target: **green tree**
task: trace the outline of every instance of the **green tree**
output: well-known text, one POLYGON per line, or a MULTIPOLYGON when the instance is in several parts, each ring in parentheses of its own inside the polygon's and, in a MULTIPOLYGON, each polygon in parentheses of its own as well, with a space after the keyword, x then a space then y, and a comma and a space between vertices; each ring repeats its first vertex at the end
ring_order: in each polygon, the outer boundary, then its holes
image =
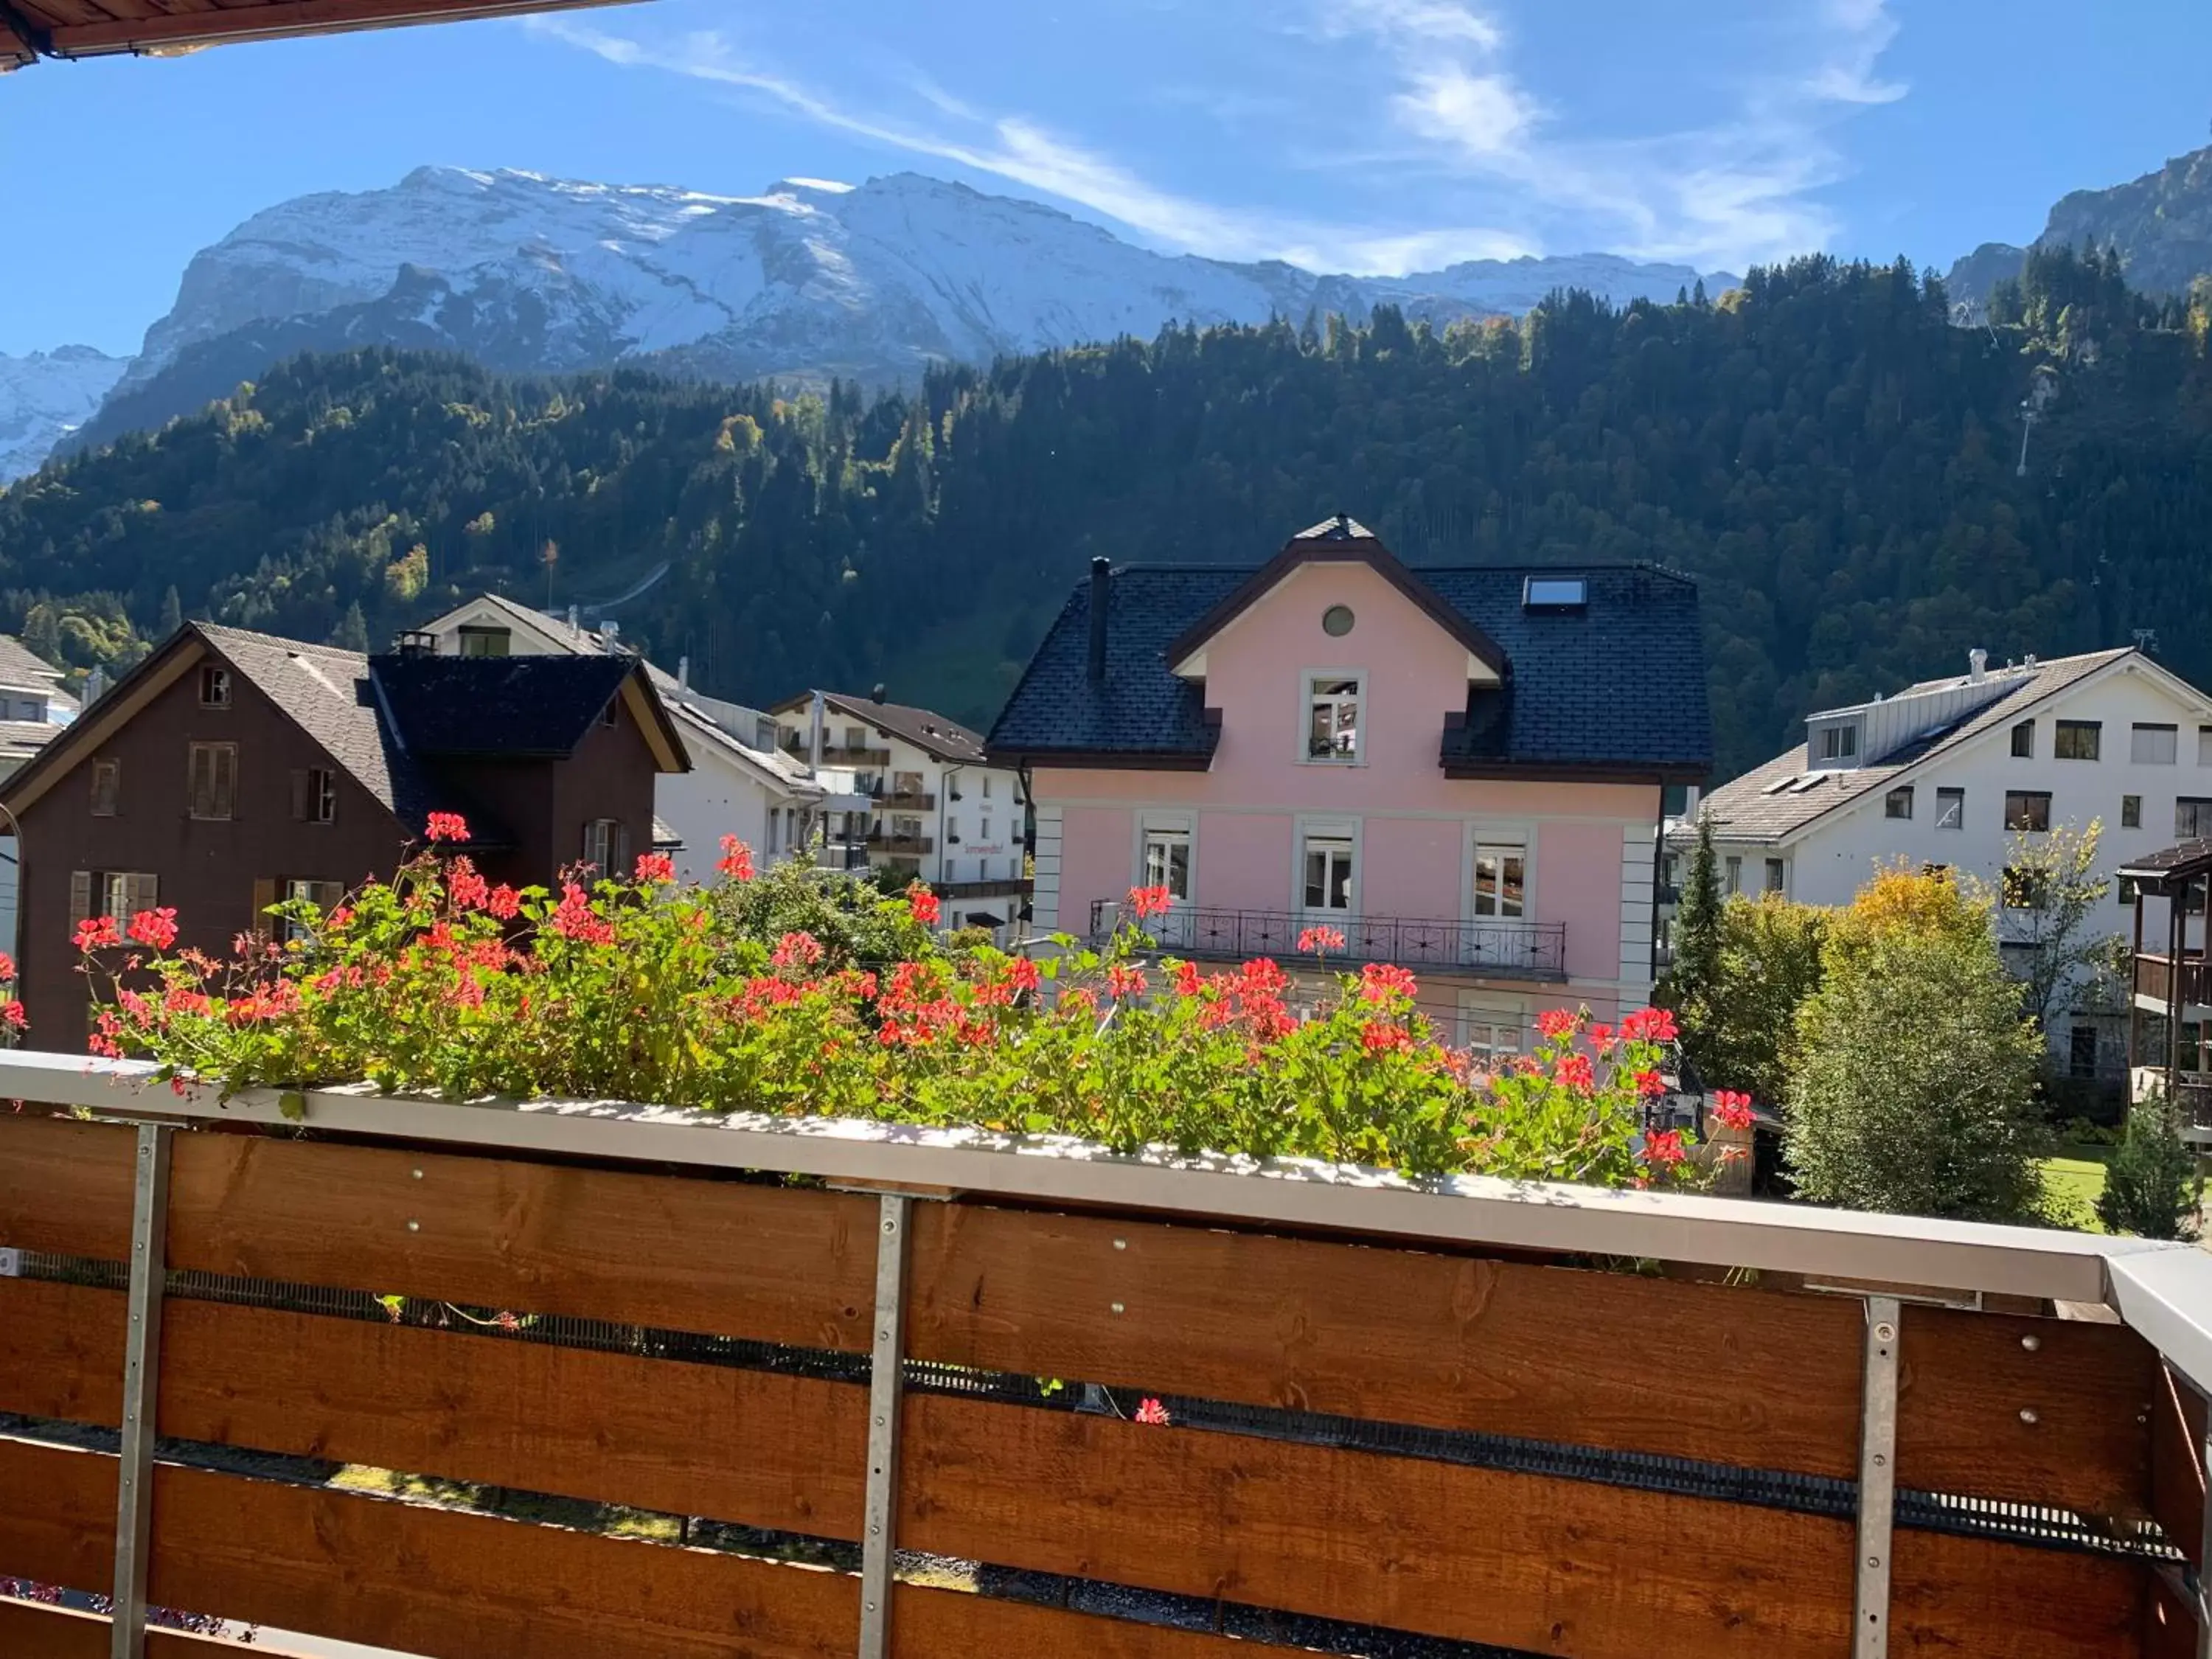
POLYGON ((331 635, 329 643, 340 648, 367 653, 371 647, 366 621, 359 603, 357 599, 349 605, 344 617, 331 635))
POLYGON ((1678 1014, 1683 1054, 1702 1078, 1713 1055, 1705 1034, 1717 1016, 1711 1000, 1720 976, 1722 897, 1711 817, 1701 813, 1680 896, 1674 926, 1673 960, 1658 999, 1678 1014))
POLYGON ((181 627, 184 618, 180 599, 175 585, 172 582, 165 590, 156 623, 155 638, 164 639, 181 627))
POLYGON ((2095 868, 2102 823, 2093 818, 2084 830, 2061 824, 2046 833, 2016 832, 2010 839, 2002 874, 2000 933, 2022 988, 2024 1004, 2039 1030, 2045 1030, 2059 1001, 2084 981, 2110 971, 2116 937, 2093 926, 2112 885, 2095 868))
POLYGON ((2179 1108, 2161 1091, 2136 1103, 2130 1111, 2124 1136, 2107 1168, 2106 1185, 2096 1203, 2097 1216, 2108 1231, 2168 1240, 2195 1239, 2199 1233, 2203 1182, 2195 1152, 2184 1139, 2179 1108))
POLYGON ((1903 925, 1867 926, 1830 954, 1825 981, 1801 1008, 1784 1138, 1785 1157, 1801 1196, 1820 1201, 1892 1212, 1989 1220, 2033 1219, 2044 1199, 2038 1161, 2045 1144, 2034 1088, 2045 1044, 2032 1024, 2022 1018, 2018 988, 2002 968, 1987 924, 1972 933, 1903 925))
POLYGON ((1717 968, 1711 990, 1700 1000, 1699 1078, 1705 1086, 1745 1091, 1764 1103, 1786 1103, 1798 1009, 1822 982, 1831 912, 1820 907, 1793 902, 1777 894, 1730 897, 1721 909, 1717 968))

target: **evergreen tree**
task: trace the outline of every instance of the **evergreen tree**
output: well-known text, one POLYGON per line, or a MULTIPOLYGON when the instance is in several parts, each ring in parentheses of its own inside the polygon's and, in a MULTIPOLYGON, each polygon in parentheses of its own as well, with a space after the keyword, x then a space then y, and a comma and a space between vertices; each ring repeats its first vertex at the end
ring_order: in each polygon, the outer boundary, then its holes
POLYGON ((179 595, 174 583, 170 583, 164 592, 155 625, 155 639, 165 639, 181 627, 184 618, 179 595))
POLYGON ((345 615, 330 637, 329 643, 340 648, 367 653, 370 648, 370 641, 366 621, 359 603, 357 599, 349 605, 345 615))
POLYGON ((2105 1187, 2096 1204, 2098 1218, 2108 1231, 2168 1240, 2195 1239, 2200 1230, 2199 1209, 2204 1184, 2194 1150, 2185 1141, 2179 1109, 2161 1092, 2137 1103, 2130 1110, 2122 1142, 2109 1162, 2105 1187))
POLYGON ((1677 903, 1672 963, 1658 994, 1659 1000, 1678 1013, 1682 1054, 1702 1080, 1713 1057, 1713 1045, 1706 1040, 1717 1016, 1711 1002, 1720 977, 1722 898, 1711 817, 1700 812, 1696 838, 1677 903))

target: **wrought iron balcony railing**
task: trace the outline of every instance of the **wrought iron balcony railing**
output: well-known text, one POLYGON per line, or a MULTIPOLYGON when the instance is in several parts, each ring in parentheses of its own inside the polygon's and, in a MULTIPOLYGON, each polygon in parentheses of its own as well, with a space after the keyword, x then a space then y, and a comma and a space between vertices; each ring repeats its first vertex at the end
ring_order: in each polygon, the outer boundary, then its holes
POLYGON ((1470 921, 1387 916, 1349 917, 1325 914, 1214 908, 1179 905, 1139 921, 1125 900, 1098 900, 1091 906, 1091 933, 1102 944, 1124 921, 1140 927, 1162 949, 1193 957, 1242 960, 1261 956, 1284 958, 1301 955, 1299 939, 1311 927, 1327 927, 1343 936, 1343 944, 1329 945, 1324 957, 1340 963, 1386 963, 1413 968, 1547 980, 1564 980, 1565 924, 1486 920, 1470 921))

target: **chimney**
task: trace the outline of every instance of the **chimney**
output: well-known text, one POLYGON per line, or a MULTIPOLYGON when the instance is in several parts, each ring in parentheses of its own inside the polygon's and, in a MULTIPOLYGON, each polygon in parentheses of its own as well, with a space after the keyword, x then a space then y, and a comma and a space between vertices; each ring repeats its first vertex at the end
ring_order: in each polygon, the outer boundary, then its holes
POLYGON ((689 659, 688 654, 679 656, 677 675, 677 684, 679 690, 689 690, 689 659))
POLYGON ((809 764, 811 771, 818 772, 822 765, 823 742, 823 730, 826 709, 823 695, 817 690, 811 694, 810 711, 809 764))
POLYGON ((885 702, 887 696, 887 687, 882 683, 877 683, 872 687, 870 694, 872 702, 878 706, 885 702))
POLYGON ((1975 647, 1968 653, 1970 666, 1968 679, 1970 684, 1981 684, 1986 677, 1988 653, 1984 648, 1975 647))
POLYGON ((567 615, 568 625, 572 635, 580 633, 580 607, 573 603, 568 606, 567 615))
POLYGON ((605 652, 608 654, 616 654, 619 649, 619 622, 609 618, 601 623, 601 637, 605 652))
POLYGON ((1106 679, 1109 617, 1112 577, 1109 559, 1098 556, 1091 561, 1089 610, 1088 678, 1093 684, 1103 684, 1106 679))

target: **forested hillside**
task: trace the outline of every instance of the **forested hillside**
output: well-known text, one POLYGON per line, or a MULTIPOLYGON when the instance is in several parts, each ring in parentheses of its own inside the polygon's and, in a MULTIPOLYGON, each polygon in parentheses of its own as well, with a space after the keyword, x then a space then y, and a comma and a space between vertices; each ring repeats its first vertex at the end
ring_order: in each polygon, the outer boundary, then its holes
POLYGON ((1302 526, 1340 508, 1365 520, 1411 562, 1657 559, 1701 577, 1723 775, 1772 752, 1805 711, 1961 667, 1968 647, 2046 655, 2125 641, 2147 626, 2179 672, 2212 684, 2212 380, 2206 297, 2148 304, 2128 294, 2107 261, 2037 252, 1988 327, 1952 327, 1941 283, 1907 270, 1808 260, 1753 274, 1741 290, 1616 311, 1566 295, 1520 320, 1428 331, 1382 309, 1370 323, 1184 331, 939 375, 916 398, 798 397, 621 374, 506 380, 454 359, 381 351, 295 360, 200 414, 37 475, 0 496, 0 625, 78 665, 126 661, 180 611, 313 639, 376 643, 478 586, 586 608, 667 571, 617 611, 625 636, 721 694, 762 701, 809 684, 889 685, 894 696, 984 721, 1087 558, 1257 561, 1302 526), (2039 404, 2025 477, 2016 475, 2023 398, 2039 404))

